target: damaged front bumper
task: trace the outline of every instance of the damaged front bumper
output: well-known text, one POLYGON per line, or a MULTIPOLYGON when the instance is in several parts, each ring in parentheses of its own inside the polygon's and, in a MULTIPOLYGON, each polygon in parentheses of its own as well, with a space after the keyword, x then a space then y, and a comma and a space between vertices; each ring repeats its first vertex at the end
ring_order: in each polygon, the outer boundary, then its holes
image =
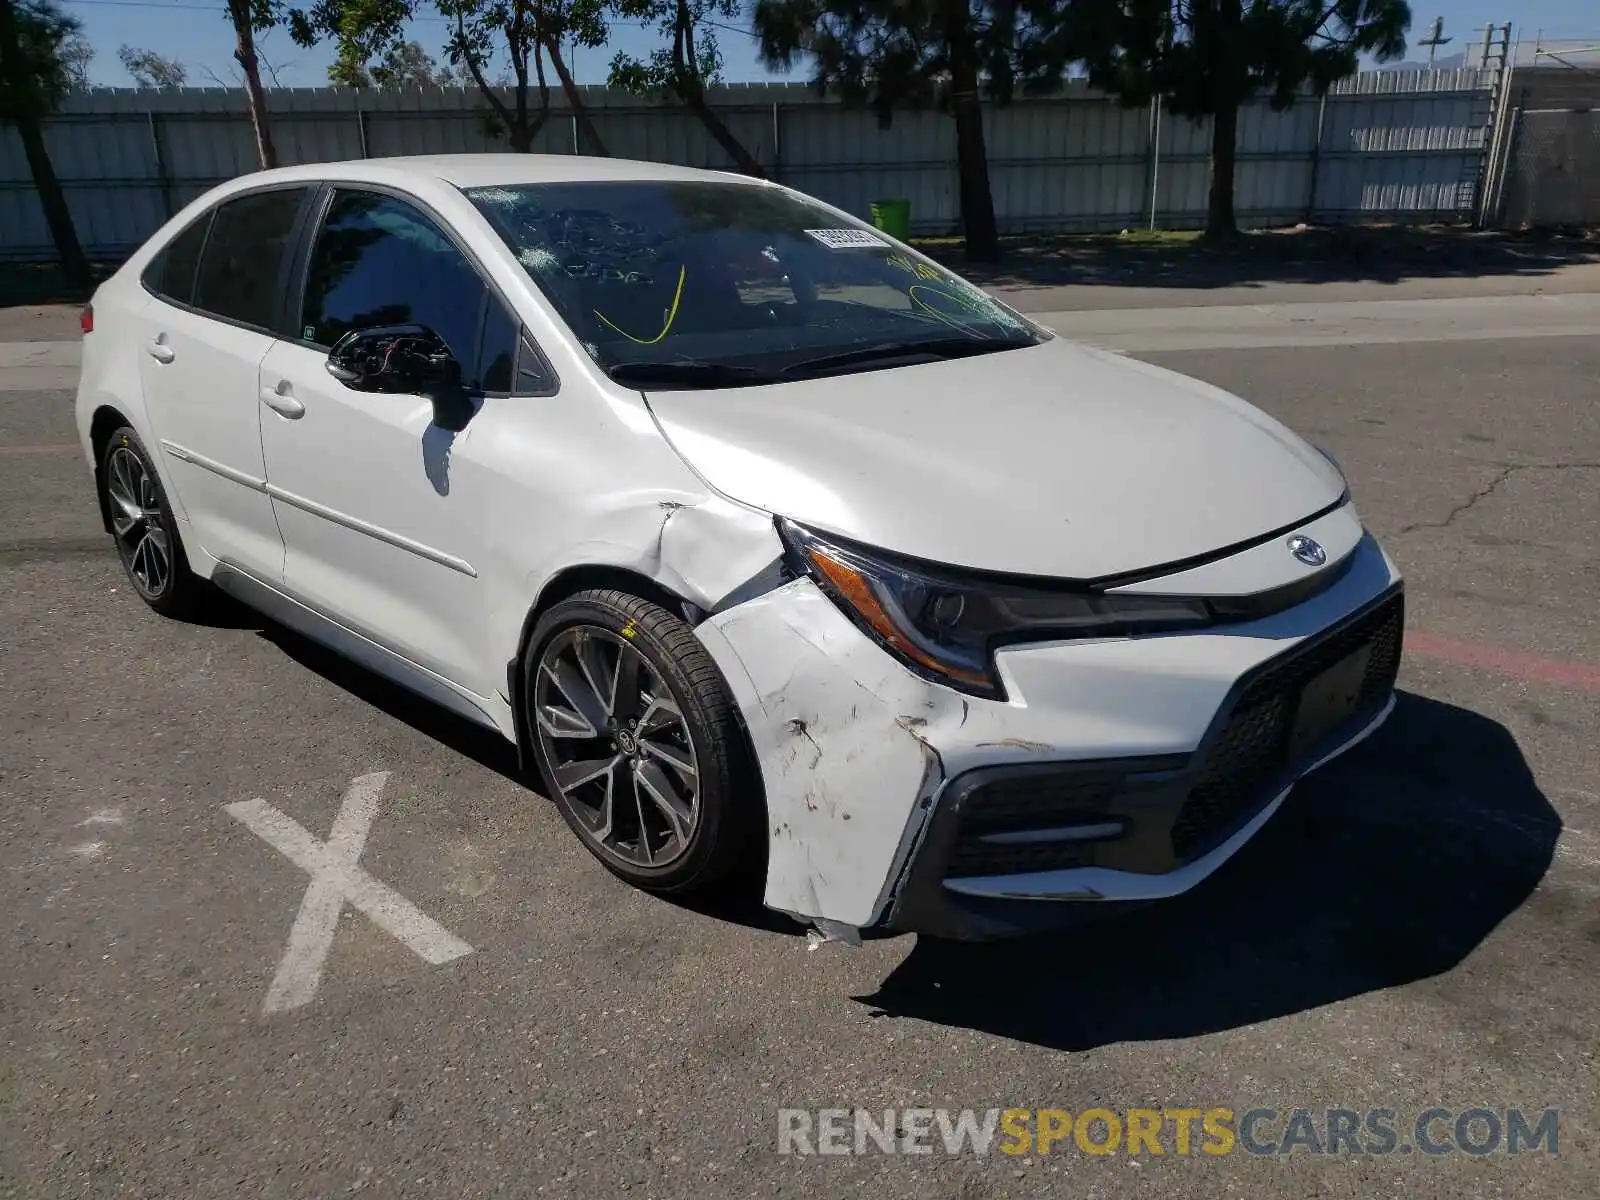
POLYGON ((1033 644, 1002 649, 996 659, 1008 700, 975 699, 912 674, 866 636, 808 579, 799 579, 708 618, 697 629, 741 707, 762 773, 770 822, 766 905, 832 932, 916 931, 957 938, 993 937, 1058 925, 1187 891, 1222 864, 1269 819, 1297 779, 1369 734, 1388 715, 1399 657, 1403 598, 1395 567, 1370 535, 1361 535, 1338 582, 1300 605, 1260 620, 1181 634, 1033 644), (1319 703, 1337 719, 1312 723, 1301 716, 1319 703))

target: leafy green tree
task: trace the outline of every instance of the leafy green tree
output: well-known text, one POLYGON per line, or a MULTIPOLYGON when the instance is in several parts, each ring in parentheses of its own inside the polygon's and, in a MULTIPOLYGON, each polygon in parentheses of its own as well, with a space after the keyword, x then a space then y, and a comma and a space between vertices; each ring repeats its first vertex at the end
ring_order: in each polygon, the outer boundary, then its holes
POLYGON ((742 13, 742 0, 615 0, 616 12, 625 18, 654 24, 670 45, 657 48, 646 61, 618 50, 610 65, 609 86, 641 94, 656 90, 687 107, 743 173, 764 178, 762 166, 707 103, 706 88, 719 82, 723 58, 712 21, 737 19, 742 13))
POLYGON ((44 143, 41 121, 54 109, 70 86, 70 71, 63 59, 63 49, 79 31, 79 24, 49 0, 0 0, 0 123, 12 124, 17 130, 64 275, 72 283, 85 287, 90 281, 90 266, 78 240, 69 208, 44 143))
MULTIPOLYGON (((566 62, 561 46, 570 43, 591 48, 604 45, 609 34, 602 0, 437 0, 430 6, 454 26, 444 52, 451 63, 475 84, 514 151, 527 151, 550 115, 550 88, 544 71, 547 60, 554 70, 576 118, 585 150, 604 155, 607 150, 587 111, 566 62), (503 52, 511 69, 510 104, 487 78, 492 61, 503 52), (537 80, 538 110, 531 111, 529 89, 537 80)), ((404 42, 404 27, 425 7, 420 0, 316 0, 310 8, 290 13, 291 36, 304 47, 328 36, 336 42, 337 60, 329 75, 337 82, 360 85, 371 62, 382 61, 404 42)))
POLYGON ((869 105, 887 128, 896 109, 934 106, 954 118, 961 205, 968 258, 993 259, 999 250, 984 138, 982 98, 1007 103, 1019 86, 1031 91, 1049 89, 1059 80, 1060 64, 1043 51, 1067 0, 756 0, 754 21, 764 62, 784 70, 809 59, 816 87, 835 91, 848 103, 869 105))
POLYGON ((1127 105, 1144 105, 1159 95, 1178 116, 1213 119, 1207 236, 1226 237, 1236 233, 1234 190, 1238 116, 1241 106, 1264 92, 1275 109, 1288 108, 1307 87, 1318 93, 1357 71, 1362 54, 1386 62, 1404 55, 1411 12, 1406 0, 1071 0, 1052 43, 1055 56, 1085 61, 1091 83, 1115 94, 1127 105))
POLYGON ((400 91, 424 87, 443 87, 455 85, 456 80, 449 66, 441 66, 416 41, 403 41, 389 48, 379 61, 368 64, 353 64, 337 61, 328 69, 331 82, 344 86, 392 91, 400 91))
POLYGON ((416 41, 406 41, 391 49, 380 62, 371 67, 373 83, 378 88, 388 90, 402 90, 421 87, 446 87, 456 82, 449 66, 440 66, 416 41))
POLYGON ((119 48, 118 56, 124 68, 134 80, 137 87, 147 89, 178 88, 184 86, 188 73, 183 64, 149 49, 140 49, 124 44, 119 48))

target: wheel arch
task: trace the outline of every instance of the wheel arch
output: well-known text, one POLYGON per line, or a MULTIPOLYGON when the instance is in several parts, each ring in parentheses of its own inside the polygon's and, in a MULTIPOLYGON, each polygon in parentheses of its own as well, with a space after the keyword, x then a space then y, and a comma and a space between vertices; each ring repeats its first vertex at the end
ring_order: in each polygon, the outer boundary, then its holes
POLYGON ((93 468, 97 503, 105 532, 112 533, 111 519, 106 497, 104 482, 104 461, 111 437, 120 428, 133 426, 131 420, 120 410, 109 404, 100 404, 93 413, 90 424, 90 439, 93 455, 93 468))
POLYGON ((589 589, 606 588, 624 591, 655 603, 681 616, 694 626, 703 615, 694 604, 650 576, 631 568, 599 563, 581 563, 564 567, 545 582, 523 619, 514 654, 506 666, 508 693, 512 712, 519 766, 526 772, 532 772, 531 733, 527 723, 523 666, 535 628, 545 613, 565 599, 589 589))
MULTIPOLYGON (((519 768, 523 774, 531 776, 536 773, 526 707, 524 663, 538 622, 552 607, 580 592, 592 589, 615 589, 636 595, 683 617, 693 627, 708 615, 699 606, 645 573, 626 567, 598 563, 574 564, 559 571, 545 583, 524 618, 514 657, 507 663, 507 681, 519 768)), ((732 705, 742 742, 739 751, 748 766, 748 775, 754 785, 765 825, 766 804, 764 780, 743 714, 736 699, 732 705)))

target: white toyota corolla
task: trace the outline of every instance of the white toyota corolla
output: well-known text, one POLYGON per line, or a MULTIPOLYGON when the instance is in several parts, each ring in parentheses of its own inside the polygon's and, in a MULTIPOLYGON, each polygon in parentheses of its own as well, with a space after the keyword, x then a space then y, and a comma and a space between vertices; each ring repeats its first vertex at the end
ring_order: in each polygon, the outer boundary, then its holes
POLYGON ((1210 385, 1061 340, 939 266, 839 211, 772 183, 647 163, 493 154, 322 164, 240 177, 193 201, 99 288, 86 314, 78 422, 108 530, 140 595, 161 614, 191 612, 210 584, 516 743, 585 846, 624 880, 662 892, 706 889, 764 865, 766 903, 840 937, 893 929, 986 938, 1186 890, 1222 864, 1271 816, 1297 778, 1370 733, 1389 714, 1401 647, 1402 591, 1396 569, 1358 518, 1337 465, 1261 412, 1210 385))

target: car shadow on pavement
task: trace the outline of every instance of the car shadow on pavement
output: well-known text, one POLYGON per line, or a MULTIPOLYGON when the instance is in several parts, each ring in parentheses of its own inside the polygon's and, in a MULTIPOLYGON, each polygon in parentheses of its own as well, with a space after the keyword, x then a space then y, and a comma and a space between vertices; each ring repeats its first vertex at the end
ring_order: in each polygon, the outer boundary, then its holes
POLYGON ((1244 1026, 1444 973, 1458 964, 1530 895, 1551 864, 1562 822, 1536 785, 1519 747, 1505 727, 1476 713, 1403 692, 1389 723, 1365 744, 1305 781, 1254 840, 1212 878, 1183 898, 1058 934, 985 944, 959 944, 923 938, 871 996, 857 997, 878 1015, 914 1017, 1066 1050, 1083 1050, 1117 1042, 1180 1038, 1244 1026))
POLYGON ((267 623, 268 619, 226 593, 212 587, 195 609, 186 613, 183 619, 188 624, 204 628, 261 631, 267 623))
MULTIPOLYGON (((256 615, 239 605, 244 627, 252 627, 290 659, 380 711, 527 790, 533 800, 544 798, 543 786, 532 767, 525 771, 519 766, 516 749, 496 733, 421 698, 285 626, 256 615)), ((803 936, 807 928, 789 917, 766 908, 761 902, 758 880, 746 888, 707 898, 661 897, 662 901, 714 920, 794 937, 803 936)))
POLYGON ((499 734, 451 712, 396 685, 385 678, 294 631, 265 618, 258 618, 259 635, 301 666, 317 674, 357 698, 445 746, 516 783, 538 792, 538 785, 520 770, 515 748, 499 734))

